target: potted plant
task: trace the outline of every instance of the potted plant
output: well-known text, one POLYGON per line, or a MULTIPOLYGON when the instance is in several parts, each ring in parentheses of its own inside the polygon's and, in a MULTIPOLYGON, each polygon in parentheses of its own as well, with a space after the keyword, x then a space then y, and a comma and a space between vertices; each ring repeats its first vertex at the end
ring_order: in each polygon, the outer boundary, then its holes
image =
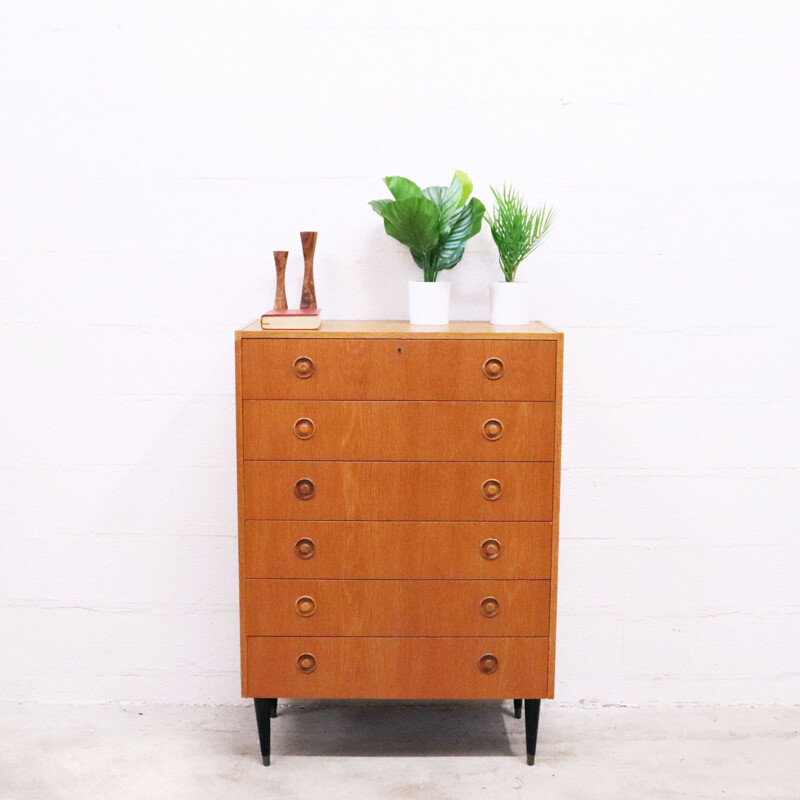
POLYGON ((423 281, 409 281, 409 318, 412 325, 441 325, 449 323, 450 283, 436 283, 439 271, 453 269, 462 258, 467 240, 479 232, 485 211, 484 205, 475 197, 468 199, 472 191, 472 182, 465 173, 457 170, 449 187, 437 186, 421 189, 413 181, 400 177, 385 177, 385 182, 394 199, 374 200, 369 204, 383 219, 386 233, 408 247, 415 262, 423 270, 423 281))
POLYGON ((486 214, 487 222, 498 249, 500 265, 506 280, 491 283, 491 304, 490 323, 497 325, 521 325, 530 323, 530 297, 528 283, 515 281, 516 273, 521 262, 537 248, 550 229, 554 211, 544 206, 534 210, 529 209, 523 197, 512 187, 504 187, 502 193, 490 186, 496 202, 493 216, 486 214))

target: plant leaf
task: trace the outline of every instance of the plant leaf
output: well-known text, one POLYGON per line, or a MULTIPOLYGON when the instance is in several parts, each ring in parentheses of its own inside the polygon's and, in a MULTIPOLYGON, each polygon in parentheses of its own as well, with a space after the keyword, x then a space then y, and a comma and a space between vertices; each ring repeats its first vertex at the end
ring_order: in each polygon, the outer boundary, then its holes
POLYGON ((370 207, 383 218, 386 233, 408 247, 415 262, 425 272, 425 281, 435 281, 439 269, 453 269, 463 256, 466 241, 480 230, 485 210, 483 204, 475 198, 466 203, 473 187, 471 180, 463 171, 456 171, 449 186, 433 186, 422 190, 411 180, 393 175, 383 179, 396 200, 378 200, 370 202, 370 207))
POLYGON ((379 200, 369 201, 369 205, 372 207, 375 212, 382 216, 383 216, 383 209, 389 204, 396 201, 389 199, 381 199, 379 200))
POLYGON ((462 185, 454 179, 450 187, 438 186, 427 187, 423 190, 423 194, 437 204, 442 216, 443 230, 445 234, 449 232, 458 214, 461 203, 462 185))
POLYGON ((430 191, 435 191, 438 196, 427 195, 436 202, 442 214, 444 232, 448 234, 472 190, 472 182, 464 172, 456 171, 449 187, 430 187, 430 191))
POLYGON ((442 206, 448 190, 448 187, 440 186, 431 186, 422 190, 423 195, 435 203, 439 208, 441 212, 442 206))
POLYGON ((409 250, 415 263, 418 267, 424 271, 430 270, 431 265, 432 253, 436 251, 430 251, 426 253, 421 253, 414 250, 409 250))
POLYGON ((479 232, 485 211, 485 207, 481 201, 473 197, 466 206, 462 207, 456 217, 448 234, 442 238, 436 252, 434 264, 437 270, 451 269, 459 263, 463 256, 467 240, 479 232))
POLYGON ((411 250, 423 255, 437 247, 441 233, 441 216, 435 203, 424 197, 412 197, 396 201, 383 207, 382 212, 386 233, 399 241, 411 250))
POLYGON ((460 184, 460 196, 458 204, 459 207, 463 206, 466 202, 473 188, 473 183, 467 174, 462 171, 456 170, 451 183, 451 191, 455 185, 460 184))
POLYGON ((434 202, 439 209, 442 221, 442 234, 446 235, 451 228, 458 209, 449 194, 449 188, 442 186, 431 186, 423 190, 424 195, 434 202))
POLYGON ((496 188, 491 187, 496 203, 493 216, 486 215, 493 239, 497 245, 500 265, 507 281, 513 281, 519 264, 539 246, 549 230, 553 217, 553 210, 543 206, 538 209, 529 209, 523 198, 512 186, 504 186, 501 194, 496 188))
POLYGON ((423 193, 419 186, 409 179, 398 176, 385 177, 384 181, 395 199, 399 201, 411 197, 415 197, 419 198, 423 197, 423 193))

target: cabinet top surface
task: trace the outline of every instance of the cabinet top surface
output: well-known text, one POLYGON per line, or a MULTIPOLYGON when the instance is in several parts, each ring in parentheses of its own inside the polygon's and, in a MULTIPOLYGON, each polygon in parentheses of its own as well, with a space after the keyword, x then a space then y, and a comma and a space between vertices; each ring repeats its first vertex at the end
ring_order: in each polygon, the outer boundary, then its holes
POLYGON ((396 320, 322 320, 321 327, 314 330, 262 330, 258 319, 236 331, 236 338, 367 338, 476 339, 494 338, 501 339, 559 339, 564 335, 539 321, 520 326, 495 326, 487 322, 477 321, 452 322, 442 326, 411 326, 408 321, 396 320))

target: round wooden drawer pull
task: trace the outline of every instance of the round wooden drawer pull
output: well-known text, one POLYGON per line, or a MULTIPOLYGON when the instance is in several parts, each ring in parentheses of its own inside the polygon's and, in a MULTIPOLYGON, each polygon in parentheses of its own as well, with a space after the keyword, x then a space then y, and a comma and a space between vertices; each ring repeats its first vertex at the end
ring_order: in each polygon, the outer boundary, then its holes
POLYGON ((301 538, 295 542, 294 548, 297 556, 302 559, 308 559, 314 556, 316 548, 313 540, 309 538, 301 538))
POLYGON ((314 373, 315 367, 311 358, 303 356, 295 359, 292 366, 295 376, 302 379, 310 378, 314 373))
POLYGON ((293 426, 294 435, 299 439, 304 440, 310 439, 315 434, 315 425, 312 419, 306 418, 301 418, 296 420, 293 426))
POLYGON ((489 618, 497 616, 500 611, 500 604, 496 597, 488 596, 483 599, 480 603, 480 611, 483 616, 489 618))
POLYGON ((313 597, 307 596, 302 596, 297 599, 295 605, 297 613, 303 617, 310 617, 316 612, 316 603, 313 597))
POLYGON ((297 497, 302 500, 309 500, 315 495, 315 487, 313 481, 309 479, 299 479, 294 486, 294 492, 297 497))
POLYGON ((483 423, 482 431, 485 438, 490 441, 497 441, 503 436, 503 423, 496 419, 489 419, 483 423))
POLYGON ((481 556, 488 560, 494 560, 500 556, 501 548, 499 541, 495 539, 490 538, 483 541, 480 546, 481 556))
POLYGON ((483 371, 486 377, 491 380, 496 380, 502 377, 504 373, 504 365, 502 360, 498 358, 488 358, 483 365, 483 371))
POLYGON ((308 674, 314 671, 317 665, 316 660, 314 655, 310 653, 303 653, 297 657, 296 663, 298 670, 303 673, 308 674))
POLYGON ((482 493, 485 499, 492 501, 499 499, 502 494, 502 487, 500 481, 493 479, 488 479, 482 485, 482 493))
POLYGON ((493 653, 485 653, 478 661, 478 667, 481 672, 485 674, 493 674, 498 668, 498 659, 493 653))

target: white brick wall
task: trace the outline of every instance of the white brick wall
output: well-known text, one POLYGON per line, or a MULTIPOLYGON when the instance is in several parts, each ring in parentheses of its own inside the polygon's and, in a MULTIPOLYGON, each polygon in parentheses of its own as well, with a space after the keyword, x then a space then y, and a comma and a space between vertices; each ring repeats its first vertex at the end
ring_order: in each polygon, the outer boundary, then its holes
MULTIPOLYGON (((270 306, 272 249, 290 249, 290 300, 299 296, 299 229, 319 229, 317 287, 327 317, 405 317, 407 280, 417 274, 407 254, 386 236, 365 202, 384 195, 381 176, 402 173, 425 183, 446 182, 456 167, 470 172, 479 197, 489 200, 488 183, 512 180, 535 202, 547 200, 561 209, 552 237, 523 269, 535 290, 536 316, 567 331, 558 697, 563 702, 800 701, 800 642, 798 434, 800 106, 798 102, 800 7, 790 0, 635 2, 350 2, 260 3, 253 0, 72 0, 0 1, 0 300, 2 353, 0 699, 82 702, 122 700, 231 702, 239 697, 236 587, 233 328, 270 306)), ((484 230, 454 274, 454 317, 487 318, 489 280, 499 278, 489 234, 484 230)))

